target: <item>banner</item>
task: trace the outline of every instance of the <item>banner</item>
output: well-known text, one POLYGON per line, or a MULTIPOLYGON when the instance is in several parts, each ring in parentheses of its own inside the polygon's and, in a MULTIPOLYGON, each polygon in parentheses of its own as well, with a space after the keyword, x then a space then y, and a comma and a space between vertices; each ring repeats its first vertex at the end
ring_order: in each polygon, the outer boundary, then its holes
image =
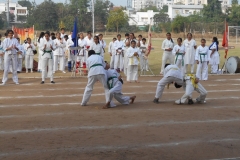
POLYGON ((18 28, 13 26, 12 30, 14 31, 14 35, 17 39, 17 37, 20 38, 20 42, 23 43, 25 39, 26 40, 27 38, 31 38, 33 43, 34 41, 34 37, 35 39, 34 32, 34 26, 30 28, 18 28))

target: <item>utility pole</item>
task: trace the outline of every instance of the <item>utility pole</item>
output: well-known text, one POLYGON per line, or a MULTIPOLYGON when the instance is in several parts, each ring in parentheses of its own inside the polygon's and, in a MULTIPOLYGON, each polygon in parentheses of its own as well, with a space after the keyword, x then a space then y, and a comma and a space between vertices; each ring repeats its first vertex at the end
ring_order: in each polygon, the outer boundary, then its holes
POLYGON ((9 14, 9 0, 7 0, 6 6, 6 10, 7 24, 7 28, 9 28, 9 21, 10 23, 9 14))
POLYGON ((95 25, 94 22, 95 24, 94 19, 94 0, 92 0, 92 33, 94 37, 95 33, 94 35, 95 29, 95 28, 94 25, 95 25))

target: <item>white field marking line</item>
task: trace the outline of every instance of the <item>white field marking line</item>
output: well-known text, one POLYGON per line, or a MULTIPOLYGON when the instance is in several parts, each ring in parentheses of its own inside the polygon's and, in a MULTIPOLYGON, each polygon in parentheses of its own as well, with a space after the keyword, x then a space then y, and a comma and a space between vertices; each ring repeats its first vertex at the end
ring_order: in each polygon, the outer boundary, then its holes
POLYGON ((125 129, 138 127, 149 126, 153 126, 172 125, 196 124, 215 123, 224 123, 235 122, 239 122, 240 120, 239 118, 234 118, 236 119, 227 119, 223 120, 217 119, 201 120, 185 121, 174 121, 174 120, 162 122, 143 123, 137 124, 127 124, 117 125, 99 126, 80 126, 72 127, 50 128, 35 128, 31 129, 13 130, 5 130, 0 131, 0 135, 5 134, 9 134, 26 133, 45 132, 49 132, 69 130, 90 130, 109 129, 125 129))
MULTIPOLYGON (((80 100, 79 103, 61 103, 51 104, 53 103, 47 104, 28 104, 12 105, 0 105, 0 108, 18 107, 27 107, 27 106, 31 107, 35 107, 48 106, 48 107, 51 106, 62 106, 67 105, 71 106, 76 105, 80 105, 80 100)), ((233 99, 240 99, 240 97, 223 97, 221 98, 206 98, 206 100, 218 100, 233 99)), ((166 100, 160 100, 160 102, 173 102, 177 100, 178 99, 170 99, 166 100)), ((139 101, 135 101, 138 102, 152 102, 152 100, 137 100, 139 101)), ((89 104, 99 104, 99 102, 89 102, 89 104)), ((103 93, 102 95, 104 95, 103 93)), ((104 103, 103 101, 102 103, 104 103)))
POLYGON ((17 152, 12 152, 0 153, 0 157, 8 156, 25 155, 31 155, 41 153, 57 152, 61 152, 63 153, 67 151, 67 152, 74 151, 72 152, 83 153, 89 152, 104 151, 110 151, 123 150, 144 149, 153 148, 172 147, 177 147, 185 145, 195 145, 201 143, 220 143, 225 142, 240 141, 240 139, 238 138, 226 138, 224 139, 204 140, 205 139, 189 140, 172 142, 160 143, 156 143, 148 144, 150 143, 142 144, 132 144, 117 146, 109 146, 111 145, 106 146, 102 145, 94 146, 75 146, 60 148, 61 147, 55 148, 35 149, 17 152))
MULTIPOLYGON (((28 96, 24 96, 8 97, 0 97, 0 99, 21 99, 25 98, 23 99, 36 98, 52 98, 69 97, 76 97, 83 96, 83 94, 67 94, 69 95, 65 94, 67 95, 50 95, 46 96, 44 95, 28 96)), ((236 90, 210 90, 206 91, 209 93, 222 92, 220 93, 225 92, 240 92, 240 90, 238 89, 236 90)), ((141 93, 134 92, 130 93, 124 93, 122 94, 129 95, 138 95, 136 94, 141 95, 150 94, 154 94, 157 92, 147 92, 141 93)), ((162 93, 166 95, 167 94, 177 94, 182 93, 183 95, 184 91, 182 90, 183 91, 169 92, 162 93)), ((90 96, 100 96, 105 95, 104 93, 101 93, 97 94, 93 94, 90 96)))
POLYGON ((235 81, 240 81, 240 79, 218 79, 213 81, 226 81, 230 80, 235 81))
POLYGON ((209 159, 212 160, 240 160, 240 157, 234 157, 232 158, 226 158, 214 159, 209 159))

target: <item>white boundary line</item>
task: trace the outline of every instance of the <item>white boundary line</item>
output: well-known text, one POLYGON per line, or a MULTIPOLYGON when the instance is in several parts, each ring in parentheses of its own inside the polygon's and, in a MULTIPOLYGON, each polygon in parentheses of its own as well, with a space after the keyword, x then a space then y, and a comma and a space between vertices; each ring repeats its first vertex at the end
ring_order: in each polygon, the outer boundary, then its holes
POLYGON ((209 159, 212 160, 240 160, 240 157, 235 157, 233 158, 226 158, 214 159, 209 159))
POLYGON ((0 135, 11 134, 27 133, 44 132, 49 132, 69 130, 87 130, 112 129, 125 129, 138 127, 147 126, 153 126, 172 125, 177 125, 192 124, 196 124, 215 123, 220 123, 239 122, 240 120, 240 118, 236 118, 232 119, 227 119, 223 120, 217 119, 201 120, 197 120, 189 121, 190 120, 184 121, 174 121, 174 120, 162 122, 143 123, 137 124, 127 124, 117 125, 99 126, 80 126, 72 127, 50 128, 37 128, 31 129, 13 130, 2 130, 0 131, 0 135))
POLYGON ((104 151, 109 151, 124 150, 143 149, 154 148, 173 147, 177 147, 185 145, 195 145, 201 143, 218 143, 240 141, 240 139, 238 138, 227 138, 223 139, 219 139, 207 140, 202 139, 192 140, 179 141, 173 142, 160 143, 144 144, 133 144, 117 146, 109 146, 111 145, 106 146, 102 145, 94 146, 83 146, 75 147, 77 146, 70 147, 66 146, 66 147, 59 148, 61 147, 56 148, 36 149, 29 150, 17 152, 14 152, 0 153, 0 157, 8 156, 25 155, 31 155, 41 153, 57 152, 61 152, 63 153, 67 151, 67 152, 74 151, 72 152, 83 153, 89 152, 104 151))

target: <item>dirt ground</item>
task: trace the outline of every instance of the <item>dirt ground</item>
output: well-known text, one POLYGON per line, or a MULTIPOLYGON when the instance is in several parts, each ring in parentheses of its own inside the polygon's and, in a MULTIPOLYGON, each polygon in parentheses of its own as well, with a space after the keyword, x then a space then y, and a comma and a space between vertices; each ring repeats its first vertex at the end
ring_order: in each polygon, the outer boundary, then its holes
MULTIPOLYGON (((227 75, 209 76, 209 81, 201 83, 208 91, 207 104, 181 105, 175 105, 174 101, 183 95, 183 89, 176 89, 172 86, 165 90, 160 104, 154 104, 152 101, 154 97, 157 83, 161 77, 140 77, 141 83, 124 83, 123 93, 127 95, 136 95, 137 99, 133 105, 124 106, 115 101, 118 107, 105 110, 101 109, 105 102, 104 91, 100 83, 96 83, 91 99, 86 107, 81 107, 80 104, 86 83, 87 78, 70 78, 64 77, 55 79, 56 84, 51 85, 48 79, 44 85, 40 84, 41 79, 37 78, 22 78, 24 74, 20 75, 20 85, 15 85, 10 78, 6 86, 0 86, 0 159, 27 160, 36 160, 40 159, 53 160, 65 159, 96 160, 191 160, 226 159, 240 159, 240 75, 227 75)), ((28 74, 29 77, 36 77, 41 75, 37 73, 32 75, 28 74)), ((198 95, 194 93, 194 99, 198 95)))

